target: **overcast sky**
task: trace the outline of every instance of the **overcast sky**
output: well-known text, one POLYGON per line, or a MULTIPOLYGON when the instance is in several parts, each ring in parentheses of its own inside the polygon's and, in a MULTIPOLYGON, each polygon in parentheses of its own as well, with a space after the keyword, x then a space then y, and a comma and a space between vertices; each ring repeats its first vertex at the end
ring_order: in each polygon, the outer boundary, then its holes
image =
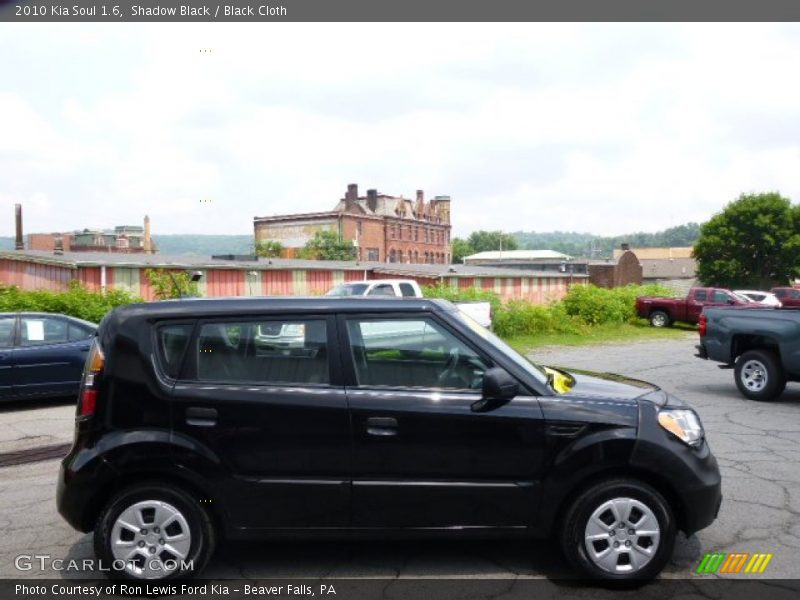
POLYGON ((455 236, 477 229, 585 231, 605 235, 657 230, 691 221, 705 220, 742 192, 775 190, 800 201, 800 29, 799 25, 302 24, 119 24, 29 25, 0 23, 0 235, 13 235, 13 203, 23 203, 26 233, 139 223, 148 212, 155 233, 252 233, 252 216, 332 209, 350 182, 393 195, 451 195, 455 236))

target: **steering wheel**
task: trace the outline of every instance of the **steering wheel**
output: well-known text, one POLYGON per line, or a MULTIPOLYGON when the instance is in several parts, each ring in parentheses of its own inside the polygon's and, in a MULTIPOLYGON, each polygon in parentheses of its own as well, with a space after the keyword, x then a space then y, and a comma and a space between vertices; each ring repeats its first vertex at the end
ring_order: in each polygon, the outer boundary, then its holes
POLYGON ((450 350, 448 358, 441 372, 438 377, 438 382, 441 387, 454 387, 447 384, 450 383, 455 379, 461 380, 456 373, 456 369, 459 363, 460 357, 460 352, 458 347, 454 347, 450 350))

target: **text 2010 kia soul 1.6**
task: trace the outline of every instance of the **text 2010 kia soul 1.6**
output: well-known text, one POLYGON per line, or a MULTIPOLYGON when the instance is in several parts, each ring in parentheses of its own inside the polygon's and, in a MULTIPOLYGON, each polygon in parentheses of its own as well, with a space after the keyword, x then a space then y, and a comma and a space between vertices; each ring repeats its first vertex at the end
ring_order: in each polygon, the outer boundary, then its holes
POLYGON ((437 300, 325 298, 183 300, 119 307, 103 320, 88 358, 78 403, 74 444, 61 466, 57 498, 60 512, 78 531, 94 531, 95 552, 112 575, 136 578, 180 577, 203 569, 220 539, 270 539, 330 536, 500 535, 556 538, 569 561, 586 577, 616 579, 650 578, 658 574, 670 557, 677 529, 692 533, 713 523, 721 502, 720 474, 697 415, 681 401, 649 384, 617 376, 553 369, 532 364, 447 302, 437 300))

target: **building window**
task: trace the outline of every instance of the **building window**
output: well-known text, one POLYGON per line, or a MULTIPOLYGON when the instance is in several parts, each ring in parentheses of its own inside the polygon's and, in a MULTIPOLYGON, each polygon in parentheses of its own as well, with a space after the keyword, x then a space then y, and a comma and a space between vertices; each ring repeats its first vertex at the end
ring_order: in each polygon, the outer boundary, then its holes
POLYGON ((367 248, 367 260, 370 261, 378 261, 380 260, 379 255, 379 249, 377 248, 367 248))
POLYGON ((412 237, 413 241, 418 241, 418 229, 417 227, 413 227, 412 233, 412 237))
POLYGON ((356 229, 358 236, 361 236, 363 233, 363 222, 357 220, 356 229))
POLYGON ((396 262, 396 251, 393 249, 392 249, 389 254, 389 262, 393 263, 396 262))
POLYGON ((403 263, 404 255, 403 250, 398 250, 398 262, 403 263))
POLYGON ((413 262, 415 263, 419 263, 419 253, 416 249, 414 252, 414 257, 413 262))

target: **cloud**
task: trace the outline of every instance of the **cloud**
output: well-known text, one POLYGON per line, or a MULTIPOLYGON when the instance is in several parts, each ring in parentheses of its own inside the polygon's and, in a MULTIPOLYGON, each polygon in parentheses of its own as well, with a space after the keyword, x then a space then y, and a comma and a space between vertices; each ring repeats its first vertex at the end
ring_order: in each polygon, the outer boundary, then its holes
MULTIPOLYGON (((149 213, 156 233, 250 233, 253 216, 330 209, 351 181, 392 194, 451 194, 455 235, 479 228, 589 231, 602 235, 654 230, 707 218, 743 191, 775 189, 800 200, 798 119, 800 83, 792 74, 800 60, 800 37, 797 25, 519 24, 215 24, 95 26, 0 24, 0 54, 9 57, 0 86, 0 202, 25 202, 27 232, 138 223, 149 213)), ((0 235, 13 233, 12 211, 4 212, 0 235)))

